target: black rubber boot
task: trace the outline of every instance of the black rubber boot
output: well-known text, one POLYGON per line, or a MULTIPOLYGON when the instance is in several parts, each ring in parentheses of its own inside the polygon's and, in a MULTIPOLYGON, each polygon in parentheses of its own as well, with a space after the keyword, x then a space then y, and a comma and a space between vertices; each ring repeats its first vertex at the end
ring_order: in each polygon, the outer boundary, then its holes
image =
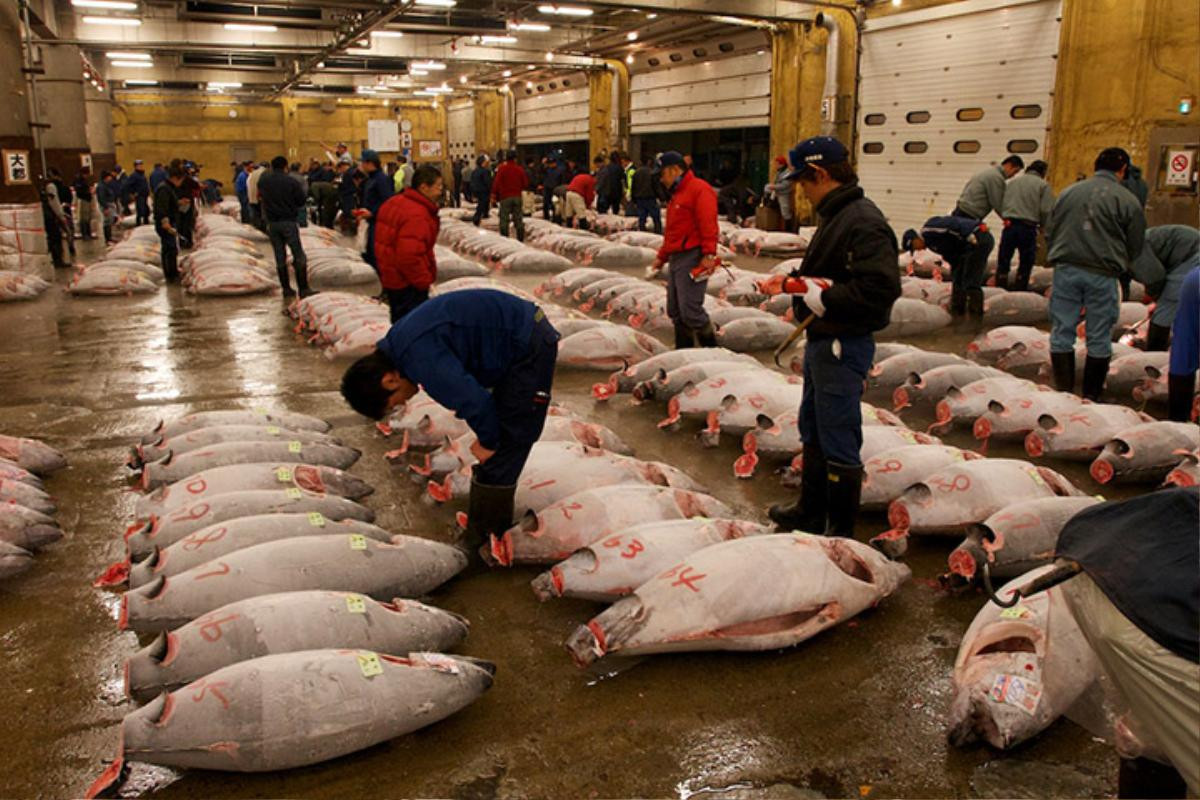
POLYGON ((966 314, 967 302, 967 295, 965 290, 956 288, 952 289, 949 309, 952 317, 960 318, 966 314))
POLYGON ((1088 355, 1085 363, 1081 393, 1083 398, 1094 402, 1098 402, 1103 391, 1109 367, 1110 358, 1106 357, 1102 358, 1095 357, 1088 355))
POLYGON ((496 486, 481 483, 472 478, 467 520, 467 526, 460 541, 460 546, 466 550, 468 557, 474 559, 481 545, 487 544, 489 535, 501 536, 512 526, 513 522, 516 485, 496 486))
POLYGON ((1051 353, 1051 361, 1055 388, 1059 391, 1070 393, 1074 391, 1075 379, 1075 353, 1072 351, 1063 353, 1051 353))
POLYGON ((715 348, 717 345, 714 326, 710 322, 696 332, 696 339, 699 347, 715 348))
POLYGON ((1023 292, 1028 291, 1032 268, 1027 269, 1023 268, 1018 268, 1014 282, 1010 288, 1010 291, 1018 291, 1023 292))
POLYGON ((1172 767, 1147 758, 1123 759, 1122 757, 1118 774, 1118 798, 1141 798, 1145 800, 1160 800, 1187 797, 1187 786, 1179 772, 1172 767))
POLYGON ((1008 290, 1009 271, 1001 272, 999 270, 995 273, 994 282, 994 286, 1003 289, 1008 290))
POLYGON ((855 526, 860 504, 863 473, 863 467, 829 462, 827 471, 828 491, 828 526, 826 531, 829 535, 854 538, 855 526))
POLYGON ((1195 378, 1194 374, 1180 375, 1168 374, 1168 420, 1178 422, 1190 422, 1195 393, 1195 378))
POLYGON ((787 505, 780 504, 771 506, 768 511, 769 518, 776 523, 778 530, 785 532, 796 530, 820 534, 824 533, 827 525, 828 495, 828 473, 827 466, 823 453, 816 448, 806 446, 803 454, 800 498, 795 503, 787 505))
POLYGON ((298 293, 301 298, 305 298, 315 293, 311 289, 308 283, 307 262, 302 260, 300 263, 293 263, 293 267, 296 277, 298 293))
POLYGON ((1168 350, 1171 331, 1170 326, 1164 326, 1150 323, 1148 331, 1145 349, 1147 351, 1164 351, 1168 350))
POLYGON ((696 332, 692 329, 678 322, 674 322, 675 348, 677 350, 692 348, 697 346, 696 332))
POLYGON ((970 323, 977 328, 981 328, 983 323, 984 315, 984 293, 982 288, 973 288, 966 291, 966 298, 967 312, 970 323))

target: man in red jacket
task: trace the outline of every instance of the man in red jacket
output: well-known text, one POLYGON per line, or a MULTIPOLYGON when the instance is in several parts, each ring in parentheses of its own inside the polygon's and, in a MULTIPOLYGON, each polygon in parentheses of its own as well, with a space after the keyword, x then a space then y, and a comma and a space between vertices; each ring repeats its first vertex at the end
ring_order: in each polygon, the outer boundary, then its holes
POLYGON ((719 231, 717 197, 711 186, 686 168, 685 158, 677 152, 669 151, 659 155, 656 164, 662 183, 671 194, 662 245, 650 272, 657 276, 664 263, 668 264, 667 311, 674 325, 676 349, 716 346, 715 331, 704 308, 707 280, 718 265, 716 258, 719 231))
POLYGON ((443 191, 443 180, 439 170, 431 166, 422 166, 415 171, 411 187, 389 198, 378 210, 375 234, 375 254, 382 285, 389 302, 391 323, 395 323, 428 299, 430 286, 437 278, 437 268, 434 250, 440 227, 437 202, 443 191))
POLYGON ((525 236, 523 217, 523 191, 529 187, 528 175, 518 162, 516 150, 509 150, 506 154, 506 159, 498 168, 492 183, 491 194, 493 202, 498 200, 500 235, 507 237, 509 232, 510 220, 515 224, 517 239, 523 243, 525 236))
POLYGON ((562 214, 566 227, 576 227, 586 230, 589 226, 587 220, 587 213, 590 208, 594 207, 596 182, 594 176, 586 172, 575 176, 567 185, 562 214))

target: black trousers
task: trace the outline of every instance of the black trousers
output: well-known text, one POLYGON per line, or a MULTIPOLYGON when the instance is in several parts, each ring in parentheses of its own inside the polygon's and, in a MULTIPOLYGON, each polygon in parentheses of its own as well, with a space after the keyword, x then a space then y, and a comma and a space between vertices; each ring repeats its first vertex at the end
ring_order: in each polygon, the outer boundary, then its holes
POLYGON ((138 196, 135 201, 136 215, 135 224, 140 225, 150 222, 150 212, 148 199, 138 196))
POLYGON ((541 436, 550 400, 558 349, 559 334, 539 308, 530 342, 530 350, 526 356, 513 364, 506 375, 491 391, 501 429, 499 444, 493 456, 483 463, 475 465, 472 475, 478 483, 494 486, 512 486, 516 484, 533 446, 541 436))
POLYGON ((489 198, 485 196, 477 201, 477 203, 473 218, 473 223, 475 226, 479 226, 482 219, 486 218, 490 212, 489 198))
POLYGON ((388 302, 390 314, 390 321, 394 324, 427 300, 429 296, 429 289, 418 289, 414 287, 404 287, 406 288, 384 290, 388 302))
POLYGON ((1032 222, 1018 219, 1008 220, 1002 232, 998 249, 998 259, 995 286, 1006 289, 1014 251, 1019 256, 1017 278, 1012 288, 1017 291, 1023 291, 1027 289, 1036 254, 1038 225, 1032 222))
POLYGON ((181 211, 179 219, 179 244, 184 249, 189 249, 192 247, 196 218, 196 211, 194 207, 185 213, 181 211))
POLYGON ((64 260, 63 253, 63 230, 61 222, 51 214, 45 214, 43 218, 49 254, 55 267, 63 267, 68 266, 64 260))
POLYGON ((161 261, 164 277, 171 282, 178 280, 179 274, 177 265, 178 245, 176 237, 159 228, 158 232, 161 246, 161 261))
POLYGON ((277 273, 284 296, 292 293, 287 261, 287 250, 290 249, 292 254, 292 266, 296 276, 298 289, 303 295, 308 293, 306 257, 299 234, 299 225, 293 221, 280 221, 267 224, 267 231, 273 248, 277 269, 277 273))

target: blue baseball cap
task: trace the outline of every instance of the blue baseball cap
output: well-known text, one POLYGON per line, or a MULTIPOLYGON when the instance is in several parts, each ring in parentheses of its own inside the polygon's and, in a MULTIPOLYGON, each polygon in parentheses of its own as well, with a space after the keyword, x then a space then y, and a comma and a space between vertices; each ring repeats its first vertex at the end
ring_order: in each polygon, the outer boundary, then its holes
POLYGON ((678 151, 667 151, 659 154, 656 158, 655 163, 656 169, 660 170, 669 166, 685 166, 686 164, 683 156, 678 151))
POLYGON ((360 160, 366 162, 373 162, 378 165, 380 162, 380 157, 376 150, 369 149, 363 149, 360 160))
POLYGON ((817 136, 805 140, 796 145, 788 154, 789 163, 792 168, 786 177, 791 178, 797 177, 809 167, 815 166, 825 168, 834 164, 842 163, 848 160, 848 152, 844 145, 835 138, 828 136, 817 136))

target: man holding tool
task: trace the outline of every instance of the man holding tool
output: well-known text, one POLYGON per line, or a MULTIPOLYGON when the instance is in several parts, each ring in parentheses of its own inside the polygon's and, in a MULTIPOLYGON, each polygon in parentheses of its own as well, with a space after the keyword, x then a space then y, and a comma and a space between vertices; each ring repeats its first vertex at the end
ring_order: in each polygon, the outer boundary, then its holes
POLYGON ((860 500, 863 469, 860 454, 862 442, 861 395, 875 349, 872 333, 888 325, 891 307, 900 294, 897 242, 882 213, 863 193, 844 146, 833 137, 821 136, 802 141, 789 154, 792 174, 818 215, 818 227, 799 270, 789 276, 775 275, 758 284, 766 294, 791 293, 798 329, 785 346, 807 328, 808 340, 804 359, 804 394, 798 415, 803 448, 801 497, 794 504, 772 506, 768 514, 780 529, 852 537, 860 500))

